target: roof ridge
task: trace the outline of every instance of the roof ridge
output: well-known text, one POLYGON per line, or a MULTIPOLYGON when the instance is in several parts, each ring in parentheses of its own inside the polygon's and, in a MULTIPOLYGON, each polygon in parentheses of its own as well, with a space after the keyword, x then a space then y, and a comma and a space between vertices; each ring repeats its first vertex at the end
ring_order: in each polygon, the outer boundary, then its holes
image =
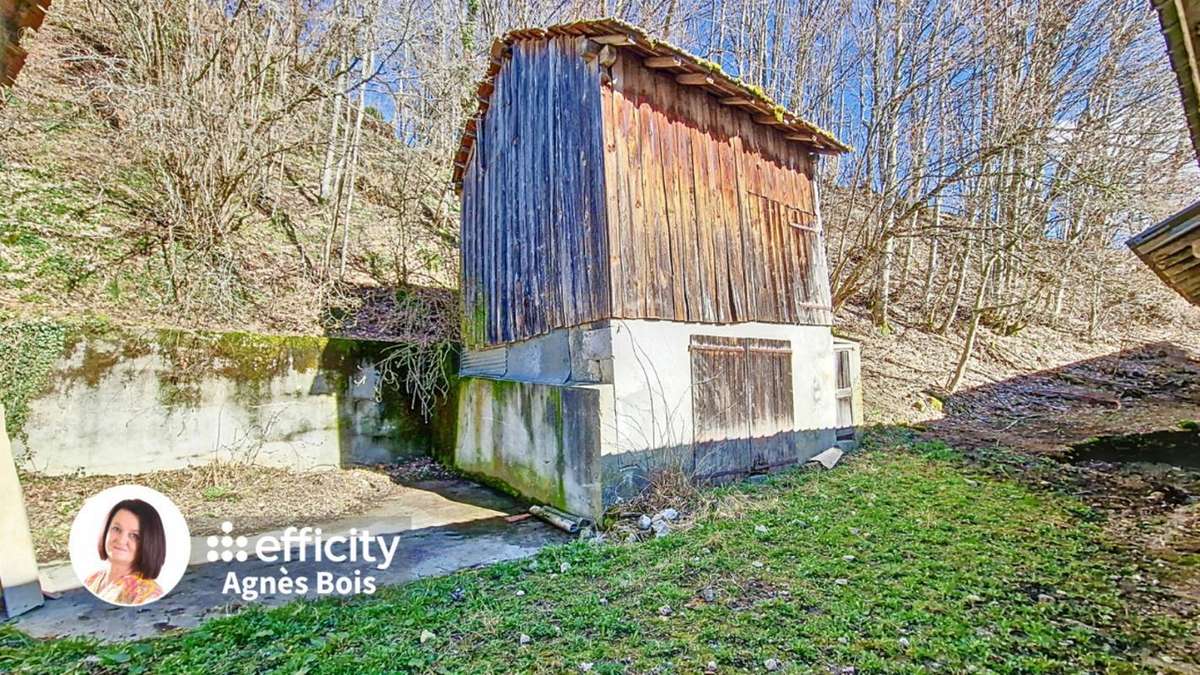
POLYGON ((678 74, 694 73, 706 76, 696 85, 721 98, 723 104, 741 106, 760 114, 751 118, 756 123, 775 127, 786 133, 791 132, 788 139, 809 145, 815 152, 832 154, 852 151, 851 147, 838 140, 833 133, 782 106, 769 97, 762 88, 727 74, 718 63, 702 58, 666 41, 655 38, 642 28, 611 16, 593 19, 583 19, 549 26, 512 29, 492 42, 491 61, 475 93, 479 103, 477 111, 466 123, 460 137, 460 147, 454 158, 453 181, 456 189, 461 189, 463 176, 473 146, 476 127, 490 105, 494 79, 504 63, 505 50, 517 41, 544 40, 562 36, 594 38, 605 35, 602 30, 624 35, 629 42, 617 47, 637 50, 647 56, 674 57, 679 61, 673 66, 684 70, 678 74))

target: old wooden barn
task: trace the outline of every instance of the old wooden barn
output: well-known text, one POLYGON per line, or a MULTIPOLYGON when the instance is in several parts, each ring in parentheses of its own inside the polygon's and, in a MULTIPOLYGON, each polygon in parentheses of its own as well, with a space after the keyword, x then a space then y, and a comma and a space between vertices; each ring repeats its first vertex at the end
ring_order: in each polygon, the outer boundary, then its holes
POLYGON ((759 91, 724 75, 720 69, 615 20, 599 20, 512 32, 493 45, 491 66, 478 91, 479 113, 467 124, 453 174, 462 196, 463 374, 455 461, 461 468, 499 480, 530 497, 579 514, 592 515, 639 487, 653 469, 669 468, 715 478, 796 464, 850 436, 859 411, 856 346, 834 339, 816 177, 821 155, 848 150, 831 134, 768 101, 759 91))

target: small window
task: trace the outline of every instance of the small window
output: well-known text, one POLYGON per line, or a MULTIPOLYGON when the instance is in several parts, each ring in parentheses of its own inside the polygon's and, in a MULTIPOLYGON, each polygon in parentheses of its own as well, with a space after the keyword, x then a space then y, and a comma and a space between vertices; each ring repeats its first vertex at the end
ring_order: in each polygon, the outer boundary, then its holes
POLYGON ((836 390, 835 394, 836 404, 836 423, 837 427, 836 438, 840 440, 851 440, 855 439, 853 400, 853 389, 850 360, 850 350, 835 350, 836 390))

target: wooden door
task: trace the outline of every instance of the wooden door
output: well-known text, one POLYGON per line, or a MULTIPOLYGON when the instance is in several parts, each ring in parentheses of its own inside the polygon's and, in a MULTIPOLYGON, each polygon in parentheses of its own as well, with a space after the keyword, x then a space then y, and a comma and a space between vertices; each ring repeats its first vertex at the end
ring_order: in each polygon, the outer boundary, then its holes
POLYGON ((793 428, 793 387, 791 363, 791 346, 789 341, 761 339, 746 339, 747 396, 753 468, 764 470, 793 463, 796 455, 791 434, 784 433, 793 428))
POLYGON ((793 402, 790 343, 786 341, 693 335, 690 346, 692 370, 693 422, 695 433, 694 471, 695 475, 716 476, 743 473, 790 463, 795 455, 788 435, 781 433, 793 427, 793 402))
POLYGON ((746 403, 746 365, 744 355, 745 349, 736 338, 697 335, 691 337, 690 347, 692 372, 693 420, 695 436, 694 459, 694 471, 696 475, 717 476, 748 471, 751 464, 748 433, 748 411, 746 403))

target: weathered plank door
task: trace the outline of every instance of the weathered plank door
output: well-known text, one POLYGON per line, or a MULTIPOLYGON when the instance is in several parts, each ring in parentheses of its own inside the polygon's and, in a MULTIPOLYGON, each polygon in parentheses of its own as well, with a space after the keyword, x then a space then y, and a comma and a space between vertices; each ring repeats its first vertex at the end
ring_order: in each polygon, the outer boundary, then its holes
POLYGON ((749 447, 745 349, 738 339, 712 336, 692 336, 690 343, 692 375, 694 443, 694 474, 706 476, 718 476, 748 471, 752 465, 749 447))
POLYGON ((787 341, 760 339, 746 339, 747 396, 753 469, 767 469, 792 463, 796 458, 791 435, 782 432, 790 431, 793 426, 793 387, 791 365, 791 344, 787 341))
POLYGON ((787 464, 795 460, 788 432, 793 426, 793 399, 791 369, 791 351, 789 341, 692 335, 690 347, 692 371, 693 421, 695 433, 694 471, 697 475, 718 476, 741 473, 787 464))

